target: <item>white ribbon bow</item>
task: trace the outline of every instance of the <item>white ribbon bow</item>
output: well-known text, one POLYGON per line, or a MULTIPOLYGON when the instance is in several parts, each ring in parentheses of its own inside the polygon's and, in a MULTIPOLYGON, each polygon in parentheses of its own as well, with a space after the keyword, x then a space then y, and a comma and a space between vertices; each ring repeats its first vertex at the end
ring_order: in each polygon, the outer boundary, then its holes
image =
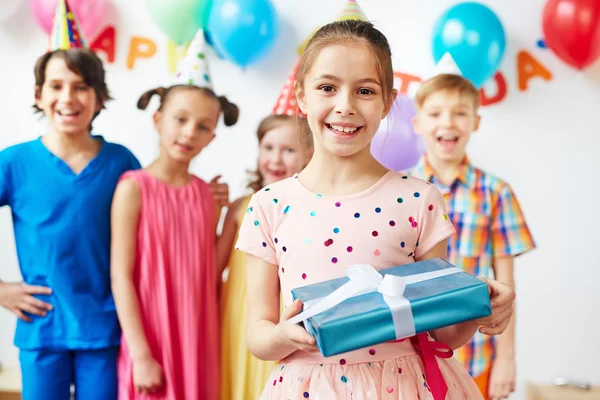
POLYGON ((370 265, 366 264, 355 264, 347 267, 348 282, 332 292, 328 296, 304 302, 304 311, 285 322, 292 324, 296 324, 332 308, 350 298, 377 291, 382 294, 386 303, 390 309, 395 329, 396 339, 400 339, 414 336, 416 332, 410 302, 403 296, 407 285, 425 281, 452 274, 462 272, 460 268, 454 267, 404 277, 388 274, 383 276, 370 265))

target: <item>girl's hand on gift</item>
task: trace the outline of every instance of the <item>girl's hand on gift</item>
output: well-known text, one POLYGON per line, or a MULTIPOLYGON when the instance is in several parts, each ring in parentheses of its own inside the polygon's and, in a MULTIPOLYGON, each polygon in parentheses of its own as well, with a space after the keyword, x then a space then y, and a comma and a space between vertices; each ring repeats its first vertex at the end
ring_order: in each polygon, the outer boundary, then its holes
POLYGON ((484 334, 489 335, 497 335, 502 333, 507 327, 514 311, 515 291, 507 285, 491 279, 480 278, 488 284, 491 303, 492 315, 472 321, 476 324, 480 326, 479 331, 484 334))
POLYGON ((47 287, 28 285, 24 283, 8 283, 0 282, 0 305, 12 312, 20 319, 26 322, 31 322, 31 318, 25 313, 43 317, 47 315, 47 313, 53 309, 52 305, 42 301, 33 296, 34 294, 50 295, 53 291, 47 287))
POLYGON ((303 304, 300 299, 296 299, 293 304, 285 308, 281 314, 280 321, 276 328, 278 331, 278 338, 286 345, 291 345, 297 349, 309 352, 314 352, 318 351, 315 338, 311 335, 303 328, 299 324, 293 325, 284 322, 300 313, 303 308, 303 304))
POLYGON ((133 360, 133 381, 135 389, 138 393, 144 393, 144 394, 157 392, 159 390, 164 386, 164 379, 162 367, 160 365, 150 354, 146 356, 142 356, 133 360))

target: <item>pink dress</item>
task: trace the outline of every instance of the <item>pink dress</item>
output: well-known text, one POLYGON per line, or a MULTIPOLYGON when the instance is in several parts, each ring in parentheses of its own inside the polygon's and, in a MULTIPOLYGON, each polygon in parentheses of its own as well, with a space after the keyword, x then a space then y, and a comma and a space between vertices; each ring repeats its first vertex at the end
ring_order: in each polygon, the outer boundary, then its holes
POLYGON ((215 268, 215 208, 209 185, 195 176, 187 185, 180 187, 170 186, 142 170, 126 172, 121 179, 133 178, 140 189, 141 205, 137 237, 137 246, 134 275, 134 281, 139 299, 144 328, 153 357, 162 365, 166 383, 164 391, 160 394, 146 395, 138 394, 133 387, 132 364, 125 339, 123 336, 118 364, 120 400, 132 399, 191 400, 218 399, 219 394, 219 355, 217 287, 215 268))
MULTIPOLYGON (((439 191, 427 182, 391 171, 371 187, 360 193, 344 196, 328 196, 310 192, 295 176, 266 187, 253 196, 240 229, 237 247, 241 250, 275 265, 278 271, 285 307, 292 303, 291 289, 309 284, 345 276, 349 264, 371 264, 376 270, 411 263, 455 232, 446 214, 445 204, 439 191)), ((260 399, 352 399, 356 400, 379 399, 432 399, 433 395, 426 379, 427 370, 411 339, 398 342, 385 343, 326 358, 319 353, 295 352, 282 361, 273 371, 260 399)), ((447 387, 447 399, 480 399, 481 395, 473 380, 459 363, 451 358, 437 358, 437 364, 447 387)), ((436 357, 431 357, 435 365, 436 357)))

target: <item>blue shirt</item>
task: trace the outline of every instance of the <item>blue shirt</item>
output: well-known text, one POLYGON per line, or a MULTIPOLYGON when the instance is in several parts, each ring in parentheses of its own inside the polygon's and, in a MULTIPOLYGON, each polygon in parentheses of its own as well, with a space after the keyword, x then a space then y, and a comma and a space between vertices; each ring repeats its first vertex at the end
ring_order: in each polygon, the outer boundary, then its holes
POLYGON ((0 152, 0 206, 7 205, 11 207, 19 266, 25 283, 49 287, 54 291, 50 296, 42 295, 36 297, 53 305, 54 309, 44 317, 31 316, 33 321, 29 323, 18 320, 15 341, 17 347, 28 350, 45 348, 66 349, 96 349, 119 345, 120 330, 110 286, 110 213, 113 194, 120 176, 126 171, 140 168, 140 164, 133 154, 123 146, 107 142, 100 136, 93 137, 103 143, 100 151, 77 176, 65 162, 51 153, 39 139, 10 147, 0 152))

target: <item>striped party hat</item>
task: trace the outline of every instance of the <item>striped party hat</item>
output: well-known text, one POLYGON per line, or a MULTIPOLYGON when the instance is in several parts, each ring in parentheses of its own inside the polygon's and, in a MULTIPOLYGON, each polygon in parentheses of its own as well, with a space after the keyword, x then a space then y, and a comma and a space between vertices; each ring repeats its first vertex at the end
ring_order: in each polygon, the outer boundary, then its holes
POLYGON ((53 26, 49 42, 49 51, 62 50, 66 50, 76 48, 87 48, 86 44, 77 22, 75 15, 69 5, 67 0, 59 0, 57 6, 53 22, 53 26))
POLYGON ((338 15, 337 21, 351 20, 355 20, 368 21, 368 19, 366 15, 356 0, 348 0, 344 8, 338 15))
POLYGON ((207 47, 203 29, 199 29, 187 50, 185 58, 180 61, 178 71, 175 77, 175 84, 194 85, 200 87, 206 87, 212 89, 212 84, 208 66, 206 50, 207 47))
MULTIPOLYGON (((354 20, 369 21, 366 15, 356 0, 348 0, 343 9, 339 13, 337 17, 336 21, 354 20)), ((301 55, 312 37, 318 30, 320 28, 317 28, 306 38, 298 48, 298 54, 301 55)))
POLYGON ((297 103, 295 94, 294 85, 296 80, 299 63, 299 58, 287 78, 285 83, 275 105, 272 110, 272 114, 279 115, 288 115, 292 116, 297 115, 305 118, 305 116, 300 109, 297 103))

